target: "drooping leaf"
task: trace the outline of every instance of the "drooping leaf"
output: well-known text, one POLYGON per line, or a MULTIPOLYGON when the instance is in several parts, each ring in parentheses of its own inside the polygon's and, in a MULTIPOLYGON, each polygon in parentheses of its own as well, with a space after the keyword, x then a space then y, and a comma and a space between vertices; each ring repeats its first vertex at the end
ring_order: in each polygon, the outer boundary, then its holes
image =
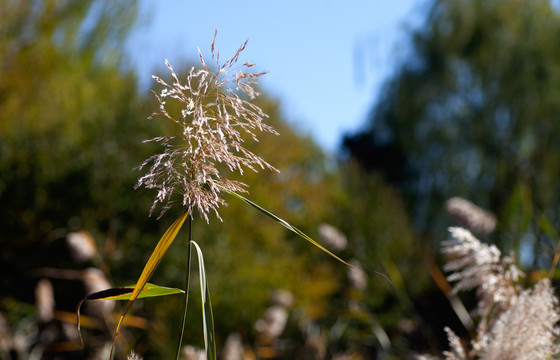
POLYGON ((301 231, 284 220, 275 215, 269 211, 263 208, 257 204, 239 194, 224 188, 221 188, 227 192, 231 195, 245 202, 258 210, 270 218, 274 220, 289 230, 300 236, 339 261, 349 266, 354 267, 354 265, 348 263, 337 256, 322 246, 314 240, 301 231))
POLYGON ((307 235, 297 228, 293 226, 286 221, 282 219, 248 199, 239 194, 225 188, 221 187, 221 189, 233 196, 241 200, 250 205, 294 233, 303 238, 321 250, 340 262, 350 267, 362 269, 372 271, 381 276, 385 278, 390 282, 391 281, 386 275, 376 271, 351 264, 344 260, 339 257, 324 247, 307 235))
POLYGON ((203 254, 199 246, 195 241, 191 241, 197 251, 198 258, 200 282, 202 303, 203 307, 202 309, 204 333, 206 355, 208 360, 215 360, 216 358, 215 336, 213 315, 210 297, 206 277, 203 254))
POLYGON ((119 331, 121 325, 127 313, 131 307, 134 301, 138 296, 150 278, 169 247, 173 242, 189 213, 186 210, 167 230, 159 241, 145 266, 135 286, 127 304, 118 322, 115 332, 113 342, 111 349, 110 358, 112 358, 112 354, 119 331))

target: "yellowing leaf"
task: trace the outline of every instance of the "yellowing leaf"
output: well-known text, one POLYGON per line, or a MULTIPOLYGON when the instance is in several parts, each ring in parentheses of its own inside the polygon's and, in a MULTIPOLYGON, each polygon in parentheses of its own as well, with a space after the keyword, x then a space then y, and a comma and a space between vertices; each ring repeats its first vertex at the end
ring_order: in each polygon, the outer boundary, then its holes
POLYGON ((112 358, 112 353, 117 336, 121 325, 127 313, 131 307, 134 301, 138 296, 154 272, 167 250, 173 242, 184 222, 189 215, 188 211, 185 211, 168 229, 162 237, 153 252, 145 266, 135 286, 128 302, 120 318, 116 328, 113 343, 111 349, 111 354, 110 358, 112 358))

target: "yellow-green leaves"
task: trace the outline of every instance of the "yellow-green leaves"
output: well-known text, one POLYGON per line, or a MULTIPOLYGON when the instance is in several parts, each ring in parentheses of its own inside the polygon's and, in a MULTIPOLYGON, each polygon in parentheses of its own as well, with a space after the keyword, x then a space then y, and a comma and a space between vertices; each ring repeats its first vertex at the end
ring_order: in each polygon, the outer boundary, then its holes
POLYGON ((112 356, 112 352, 116 338, 117 338, 120 327, 128 311, 136 298, 138 298, 142 290, 150 278, 169 247, 173 242, 189 213, 185 211, 168 229, 160 240, 145 266, 131 294, 128 302, 118 322, 115 332, 113 344, 111 350, 111 358, 112 356))

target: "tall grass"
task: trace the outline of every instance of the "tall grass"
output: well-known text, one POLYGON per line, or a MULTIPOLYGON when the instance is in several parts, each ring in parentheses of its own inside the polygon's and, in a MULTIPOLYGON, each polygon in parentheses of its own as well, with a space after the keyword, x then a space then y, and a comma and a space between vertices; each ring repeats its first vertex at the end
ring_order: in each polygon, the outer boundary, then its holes
MULTIPOLYGON (((154 94, 159 104, 159 111, 151 115, 149 119, 163 120, 172 125, 172 134, 154 138, 146 141, 161 143, 161 152, 149 157, 137 169, 148 171, 139 178, 136 188, 143 187, 157 190, 150 212, 150 216, 159 208, 159 219, 172 207, 177 206, 184 210, 162 237, 144 267, 135 285, 130 287, 111 289, 89 296, 84 300, 107 300, 116 298, 128 301, 117 324, 109 357, 111 358, 121 326, 125 323, 125 318, 137 298, 147 296, 160 296, 156 293, 146 294, 154 285, 146 286, 156 268, 184 225, 188 224, 188 247, 182 320, 176 351, 176 360, 180 357, 187 311, 191 278, 191 253, 194 248, 198 259, 202 304, 202 315, 206 359, 216 359, 215 335, 211 302, 202 249, 192 238, 192 228, 199 217, 209 226, 211 212, 220 220, 219 208, 226 204, 223 194, 243 202, 302 238, 337 260, 353 268, 361 268, 343 260, 294 226, 242 195, 248 193, 245 183, 229 179, 228 175, 237 172, 241 175, 248 169, 256 172, 260 169, 278 170, 245 147, 245 141, 257 141, 260 133, 266 132, 279 135, 274 129, 265 123, 267 116, 253 101, 259 94, 256 90, 256 81, 264 72, 253 73, 249 70, 255 65, 249 62, 238 65, 239 58, 247 43, 243 44, 231 58, 221 63, 219 54, 215 49, 216 33, 211 46, 211 53, 215 68, 208 66, 199 48, 200 68, 191 67, 184 79, 180 79, 168 60, 166 64, 171 76, 171 82, 156 76, 152 76, 162 88, 160 92, 154 94)), ((162 291, 161 296, 176 293, 178 289, 162 291)), ((138 354, 131 354, 130 358, 138 358, 138 354)))

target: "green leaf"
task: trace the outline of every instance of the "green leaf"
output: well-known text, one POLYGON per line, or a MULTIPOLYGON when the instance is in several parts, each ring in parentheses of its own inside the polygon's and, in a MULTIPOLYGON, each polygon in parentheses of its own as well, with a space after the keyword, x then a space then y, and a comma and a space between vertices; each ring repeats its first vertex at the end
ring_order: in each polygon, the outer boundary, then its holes
POLYGON ((201 295, 203 307, 202 312, 203 317, 204 337, 207 360, 215 360, 216 358, 215 336, 214 327, 212 307, 207 282, 203 255, 201 249, 195 241, 191 241, 197 251, 198 257, 199 271, 201 291, 201 295))
MULTIPOLYGON (((131 296, 136 285, 132 284, 124 287, 113 288, 90 294, 83 300, 130 300, 131 296)), ((184 293, 182 289, 174 288, 164 287, 149 283, 146 283, 137 297, 138 298, 142 298, 162 296, 184 293)))
POLYGON ((112 354, 117 337, 121 326, 127 313, 131 307, 134 301, 138 296, 154 272, 167 250, 173 242, 189 213, 186 210, 167 230, 159 241, 145 266, 135 286, 127 304, 118 322, 114 336, 110 354, 110 358, 112 358, 112 354))
MULTIPOLYGON (((131 297, 136 284, 117 288, 112 288, 90 294, 78 303, 76 314, 77 327, 80 339, 83 347, 83 343, 81 334, 80 311, 82 305, 84 301, 122 300, 129 300, 131 297)), ((182 289, 163 287, 150 283, 146 283, 137 298, 142 298, 164 296, 184 293, 182 289)))

